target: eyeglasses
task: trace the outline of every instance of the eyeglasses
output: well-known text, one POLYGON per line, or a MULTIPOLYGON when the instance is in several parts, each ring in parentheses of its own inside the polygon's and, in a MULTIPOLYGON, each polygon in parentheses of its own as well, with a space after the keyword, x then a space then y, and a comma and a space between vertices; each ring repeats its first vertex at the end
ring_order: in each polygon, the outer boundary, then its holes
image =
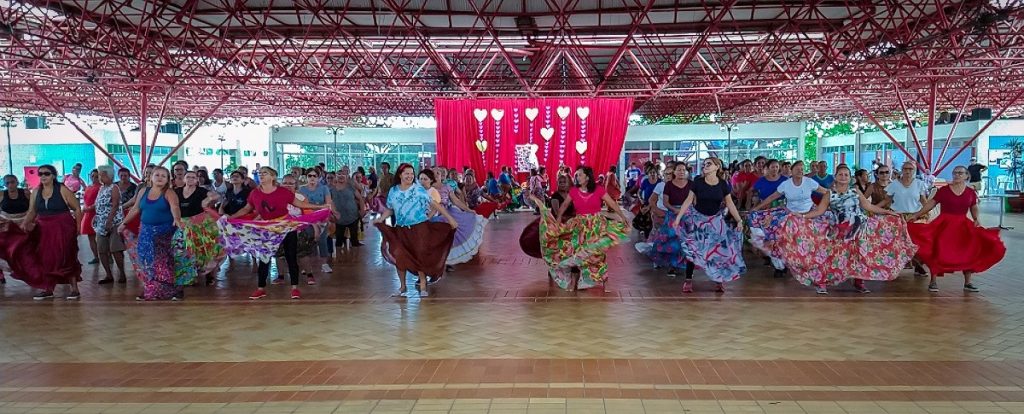
POLYGON ((889 171, 878 171, 877 174, 881 175, 888 174, 891 172, 889 171))
POLYGON ((307 177, 312 178, 318 178, 318 175, 314 174, 308 174, 307 177))
POLYGON ((52 173, 48 172, 38 172, 38 176, 43 177, 48 177, 53 175, 52 173))

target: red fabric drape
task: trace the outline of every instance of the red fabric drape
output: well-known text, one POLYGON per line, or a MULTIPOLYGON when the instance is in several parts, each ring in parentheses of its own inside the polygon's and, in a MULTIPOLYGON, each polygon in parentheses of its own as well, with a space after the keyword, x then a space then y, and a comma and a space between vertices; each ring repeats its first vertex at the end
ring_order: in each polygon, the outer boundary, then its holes
POLYGON ((439 165, 460 170, 467 165, 477 172, 477 179, 482 185, 488 171, 498 175, 502 166, 516 167, 516 145, 529 143, 532 134, 532 142, 538 146, 536 154, 539 166, 546 168, 550 179, 554 180, 560 161, 571 168, 582 163, 593 167, 596 174, 606 173, 610 166, 618 164, 628 124, 628 119, 633 107, 633 99, 587 98, 566 98, 562 99, 501 99, 435 100, 437 156, 439 165), (483 156, 476 146, 481 134, 487 146, 483 156), (481 123, 477 121, 474 110, 486 110, 486 116, 481 123), (527 118, 527 110, 535 107, 538 113, 532 122, 527 118), (577 150, 577 143, 585 140, 587 148, 582 156, 577 150), (550 140, 545 140, 541 134, 544 128, 550 128, 552 132, 550 140), (568 114, 563 121, 558 112, 559 107, 568 108, 568 114), (493 115, 494 109, 504 111, 499 122, 493 115), (588 108, 589 112, 585 119, 581 118, 579 108, 588 108))

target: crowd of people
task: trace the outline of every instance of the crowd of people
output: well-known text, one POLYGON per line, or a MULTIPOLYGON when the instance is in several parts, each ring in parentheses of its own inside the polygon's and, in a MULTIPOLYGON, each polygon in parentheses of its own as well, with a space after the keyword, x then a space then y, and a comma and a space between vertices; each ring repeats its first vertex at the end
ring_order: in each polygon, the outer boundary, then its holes
POLYGON ((962 271, 965 291, 979 291, 970 278, 998 263, 1006 252, 997 229, 981 228, 972 170, 956 166, 950 183, 926 183, 913 162, 905 163, 898 172, 880 163, 871 172, 838 165, 830 175, 826 162, 811 162, 807 174, 803 161, 788 162, 760 157, 727 165, 712 156, 693 166, 683 162, 631 164, 622 185, 614 165, 601 175, 588 166, 560 167, 552 178, 544 168, 533 169, 523 181, 507 166, 479 181, 473 169, 396 167, 394 174, 386 161, 376 168, 329 171, 322 165, 292 168, 284 176, 267 166, 226 172, 176 162, 170 169, 149 164, 137 183, 129 170, 102 166, 82 178, 80 164, 61 179, 53 165, 39 166, 39 186, 22 189, 16 176, 5 176, 0 210, 0 270, 38 290, 33 299, 52 299, 58 285, 68 285, 64 299, 79 300, 82 265, 78 260, 79 236, 85 234, 92 258, 87 264, 101 266, 104 276, 98 284, 127 284, 130 264, 140 282, 139 301, 184 299, 185 286, 212 283, 228 256, 249 255, 256 260, 257 287, 249 299, 267 298, 267 284, 284 284, 282 275, 271 279, 271 263, 283 257, 293 300, 301 298, 300 283, 317 284, 316 272, 332 273, 331 261, 339 249, 360 247, 369 223, 381 233, 381 255, 394 266, 400 287, 395 296, 411 296, 406 279, 412 279, 419 296, 429 296, 429 285, 477 255, 489 221, 502 211, 529 210, 538 217, 523 230, 520 240, 524 252, 547 262, 551 281, 566 290, 608 289, 607 249, 638 234, 637 250, 673 277, 683 275, 682 292, 694 292, 694 275, 699 269, 720 293, 746 272, 745 245, 775 269, 776 278, 788 274, 821 294, 849 279, 858 292, 869 293, 864 281, 893 281, 906 267, 921 277, 931 276, 929 291, 937 291, 936 277, 962 271))

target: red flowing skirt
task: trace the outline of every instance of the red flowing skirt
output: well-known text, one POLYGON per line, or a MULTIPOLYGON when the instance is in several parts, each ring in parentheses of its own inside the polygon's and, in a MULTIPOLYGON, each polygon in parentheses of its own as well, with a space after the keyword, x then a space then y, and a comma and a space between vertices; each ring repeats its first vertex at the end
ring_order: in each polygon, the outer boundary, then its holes
POLYGON ((979 227, 964 215, 940 214, 936 219, 928 223, 909 223, 908 228, 911 238, 918 247, 917 257, 926 264, 931 272, 936 275, 960 271, 981 272, 988 270, 1002 260, 1006 252, 1006 248, 999 235, 999 229, 979 227))
POLYGON ((497 210, 505 206, 492 202, 482 202, 473 210, 478 214, 486 218, 490 218, 491 215, 497 210))
POLYGON ((455 237, 455 230, 448 223, 434 222, 428 221, 408 227, 393 227, 382 224, 376 225, 382 236, 382 254, 386 257, 390 257, 399 271, 419 272, 436 277, 443 275, 446 267, 446 261, 455 237))
POLYGON ((18 226, 10 225, 6 231, 0 235, 0 258, 7 261, 13 273, 13 277, 22 281, 34 288, 51 291, 59 284, 65 284, 81 280, 81 265, 78 259, 78 233, 75 220, 69 213, 47 216, 37 216, 35 229, 27 233, 18 226))

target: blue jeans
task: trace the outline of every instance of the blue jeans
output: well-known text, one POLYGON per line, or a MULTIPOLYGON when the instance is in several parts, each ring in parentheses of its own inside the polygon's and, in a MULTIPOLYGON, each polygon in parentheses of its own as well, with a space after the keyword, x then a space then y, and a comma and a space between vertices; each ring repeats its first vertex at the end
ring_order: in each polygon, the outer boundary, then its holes
POLYGON ((330 257, 331 253, 331 247, 328 238, 328 233, 325 227, 317 241, 317 248, 319 257, 323 258, 330 257))

